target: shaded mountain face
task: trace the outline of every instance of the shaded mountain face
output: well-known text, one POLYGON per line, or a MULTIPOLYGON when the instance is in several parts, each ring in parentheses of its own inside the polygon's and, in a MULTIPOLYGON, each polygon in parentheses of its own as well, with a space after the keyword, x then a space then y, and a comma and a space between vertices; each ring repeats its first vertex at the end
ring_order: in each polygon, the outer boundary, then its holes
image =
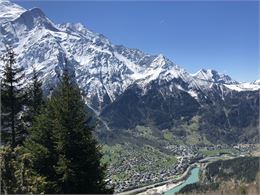
POLYGON ((197 131, 213 142, 232 142, 256 140, 257 135, 259 94, 260 85, 258 81, 250 83, 239 83, 227 75, 221 74, 214 70, 202 70, 192 75, 162 55, 149 55, 137 49, 132 49, 119 45, 114 45, 103 35, 91 31, 80 23, 74 24, 69 23, 63 24, 55 24, 38 8, 27 10, 6 0, 0 0, 0 47, 4 48, 6 44, 12 45, 17 55, 17 63, 25 68, 27 79, 31 79, 33 67, 40 72, 40 78, 43 82, 44 90, 46 94, 56 85, 64 67, 65 56, 68 62, 69 70, 81 88, 85 101, 88 106, 105 125, 106 129, 114 130, 127 129, 133 129, 138 125, 148 126, 159 131, 166 130, 173 130, 183 123, 188 123, 195 117, 199 118, 197 131))
POLYGON ((122 95, 118 97, 116 101, 107 106, 102 112, 101 116, 105 119, 107 119, 108 123, 115 128, 130 129, 134 129, 138 125, 144 125, 146 126, 150 124, 160 129, 171 128, 175 120, 188 120, 192 118, 198 112, 200 104, 188 93, 184 91, 179 89, 175 85, 170 89, 168 88, 170 84, 167 82, 158 84, 158 80, 151 82, 147 88, 145 93, 143 93, 143 89, 137 85, 133 85, 126 90, 122 95))

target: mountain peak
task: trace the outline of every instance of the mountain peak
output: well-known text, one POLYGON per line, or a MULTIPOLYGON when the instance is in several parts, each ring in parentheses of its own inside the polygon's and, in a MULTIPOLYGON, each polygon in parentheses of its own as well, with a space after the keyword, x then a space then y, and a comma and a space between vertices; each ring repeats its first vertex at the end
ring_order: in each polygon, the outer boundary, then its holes
POLYGON ((153 60, 154 64, 160 65, 160 66, 165 64, 166 63, 166 59, 165 56, 164 56, 161 54, 159 54, 154 60, 154 62, 153 60))
POLYGON ((24 12, 27 10, 23 8, 18 5, 11 2, 7 0, 0 0, 0 22, 4 22, 12 20, 18 17, 24 12))
POLYGON ((79 23, 75 23, 74 26, 76 29, 81 30, 86 28, 83 24, 78 22, 79 23))
POLYGON ((8 0, 0 0, 0 4, 4 3, 2 4, 6 3, 8 4, 12 3, 8 0))
POLYGON ((260 85, 260 79, 253 81, 252 84, 260 85))
POLYGON ((199 70, 196 74, 200 73, 207 74, 218 74, 218 72, 216 70, 212 69, 205 69, 203 68, 199 70))
POLYGON ((66 28, 74 31, 81 31, 86 29, 86 27, 81 23, 65 23, 57 25, 62 28, 66 28))
POLYGON ((220 83, 225 84, 231 84, 238 83, 237 81, 231 80, 233 79, 229 76, 225 74, 219 73, 215 70, 211 69, 202 69, 200 70, 194 74, 192 76, 198 79, 210 82, 220 83))
POLYGON ((159 54, 157 58, 160 59, 165 59, 165 56, 163 54, 159 54))
POLYGON ((158 68, 158 67, 162 68, 166 70, 167 69, 171 69, 172 67, 176 67, 174 68, 178 67, 171 61, 162 54, 159 54, 158 56, 154 58, 153 62, 150 64, 150 68, 158 68))
POLYGON ((47 17, 45 15, 40 8, 34 7, 36 8, 33 8, 29 10, 31 15, 35 17, 47 17))
POLYGON ((0 4, 1 6, 4 5, 8 5, 13 4, 8 0, 0 0, 0 4))
POLYGON ((42 11, 41 9, 37 8, 33 8, 31 9, 26 11, 21 14, 20 17, 17 18, 12 22, 19 26, 22 25, 26 27, 21 28, 28 31, 36 27, 43 27, 50 30, 57 31, 57 29, 55 25, 48 19, 42 11))

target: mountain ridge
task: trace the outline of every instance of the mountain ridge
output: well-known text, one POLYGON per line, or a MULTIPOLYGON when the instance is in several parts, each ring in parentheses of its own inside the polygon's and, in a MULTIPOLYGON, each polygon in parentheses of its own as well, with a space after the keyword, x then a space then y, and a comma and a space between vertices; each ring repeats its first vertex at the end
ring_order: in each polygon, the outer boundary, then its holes
POLYGON ((79 85, 86 103, 106 125, 108 129, 120 128, 127 129, 140 124, 162 130, 176 128, 181 123, 185 123, 195 116, 202 117, 198 131, 207 135, 216 134, 213 130, 217 128, 219 134, 224 127, 227 134, 232 134, 229 130, 233 128, 243 136, 241 124, 235 119, 244 116, 243 112, 249 113, 247 124, 255 126, 259 114, 254 107, 259 101, 258 93, 260 88, 260 82, 241 83, 234 80, 229 76, 213 70, 201 70, 194 74, 189 73, 161 54, 157 55, 147 54, 137 49, 128 48, 121 45, 114 45, 105 36, 91 31, 79 23, 73 24, 69 23, 61 24, 55 24, 38 8, 26 10, 6 0, 1 0, 0 3, 5 5, 4 11, 9 13, 0 15, 0 36, 1 40, 0 45, 3 49, 5 44, 13 46, 17 55, 17 63, 24 67, 26 76, 30 80, 34 66, 40 74, 40 78, 43 82, 44 91, 46 95, 55 86, 64 67, 65 57, 72 74, 79 85))

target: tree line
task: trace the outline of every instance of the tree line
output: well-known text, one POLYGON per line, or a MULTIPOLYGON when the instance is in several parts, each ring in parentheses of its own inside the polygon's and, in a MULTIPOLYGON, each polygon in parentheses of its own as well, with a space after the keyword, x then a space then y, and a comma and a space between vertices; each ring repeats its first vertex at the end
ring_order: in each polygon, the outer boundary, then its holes
POLYGON ((32 73, 31 83, 25 79, 23 68, 19 67, 16 62, 16 55, 11 47, 7 47, 6 54, 1 58, 2 63, 1 100, 1 144, 0 148, 1 188, 1 193, 10 194, 22 194, 29 193, 34 194, 51 193, 96 194, 113 193, 113 189, 108 188, 105 180, 106 172, 106 165, 101 165, 100 161, 102 156, 99 145, 92 134, 93 128, 89 124, 89 117, 85 110, 85 105, 79 87, 71 77, 66 64, 62 74, 59 78, 59 82, 49 97, 44 97, 42 89, 42 83, 39 78, 39 73, 34 69, 32 73))

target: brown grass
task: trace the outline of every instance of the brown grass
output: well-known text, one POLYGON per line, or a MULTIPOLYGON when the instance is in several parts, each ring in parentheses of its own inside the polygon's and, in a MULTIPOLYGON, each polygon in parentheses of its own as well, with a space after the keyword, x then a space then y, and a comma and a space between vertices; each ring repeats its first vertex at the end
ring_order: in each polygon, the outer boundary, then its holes
POLYGON ((258 172, 257 177, 255 182, 251 183, 246 183, 235 181, 231 181, 223 182, 220 186, 218 190, 213 191, 209 191, 202 193, 193 191, 193 192, 186 194, 193 195, 243 195, 241 194, 250 195, 259 195, 260 193, 260 172, 258 172))

